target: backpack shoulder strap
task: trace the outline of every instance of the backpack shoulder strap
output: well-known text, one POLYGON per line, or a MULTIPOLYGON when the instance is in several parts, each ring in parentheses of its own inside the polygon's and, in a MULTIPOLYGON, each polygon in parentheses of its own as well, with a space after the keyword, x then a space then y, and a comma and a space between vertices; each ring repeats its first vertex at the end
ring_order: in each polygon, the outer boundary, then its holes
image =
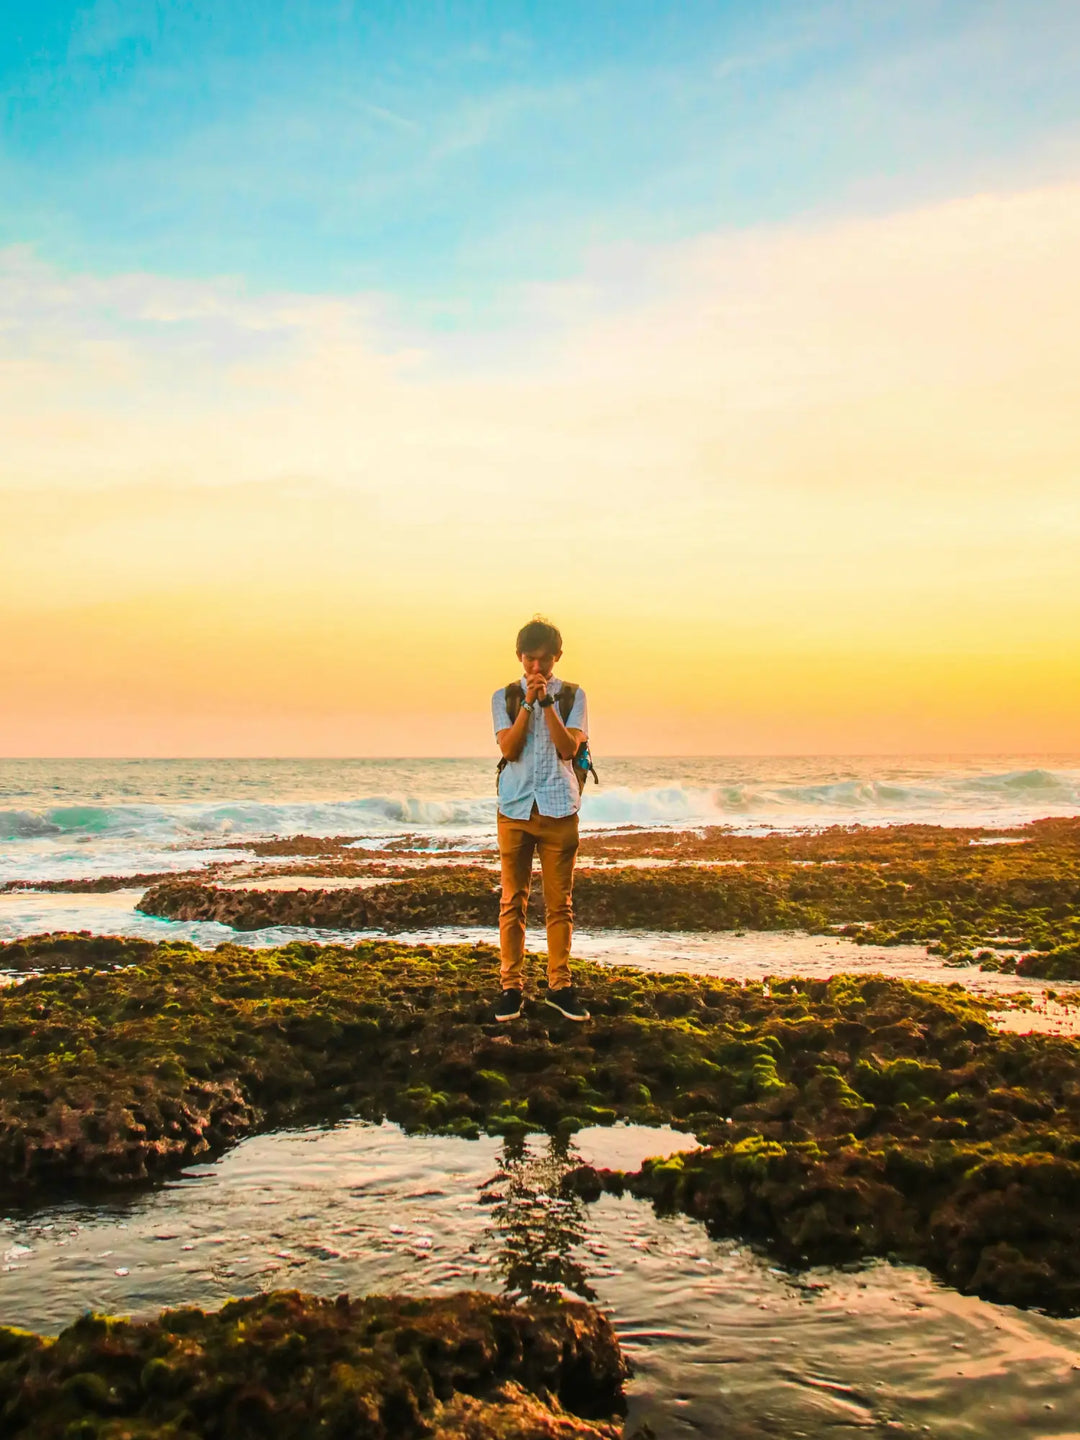
POLYGON ((563 682, 557 700, 559 710, 564 725, 566 725, 573 708, 579 686, 571 682, 563 682))
MULTIPOLYGON (((504 686, 504 698, 511 726, 513 725, 520 711, 523 697, 519 681, 514 681, 504 686)), ((496 771, 496 792, 498 795, 498 782, 502 772, 509 762, 503 755, 497 762, 496 771)))

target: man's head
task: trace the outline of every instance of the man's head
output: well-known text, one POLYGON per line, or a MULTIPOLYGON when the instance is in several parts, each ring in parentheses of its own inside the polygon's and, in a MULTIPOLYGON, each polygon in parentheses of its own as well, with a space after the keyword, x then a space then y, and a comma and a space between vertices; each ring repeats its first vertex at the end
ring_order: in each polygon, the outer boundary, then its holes
POLYGON ((516 651, 526 676, 539 672, 546 677, 551 675, 555 663, 562 655, 562 637, 557 627, 540 617, 536 617, 519 631, 516 643, 516 651))

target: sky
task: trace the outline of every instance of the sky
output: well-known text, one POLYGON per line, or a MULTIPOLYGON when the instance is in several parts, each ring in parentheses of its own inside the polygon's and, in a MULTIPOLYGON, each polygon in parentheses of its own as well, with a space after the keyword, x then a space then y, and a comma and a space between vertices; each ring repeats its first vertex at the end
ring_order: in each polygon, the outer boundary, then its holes
POLYGON ((0 27, 0 755, 462 755, 490 753, 489 694, 515 675, 514 634, 536 612, 552 617, 566 637, 560 673, 587 686, 596 754, 1073 753, 1080 747, 1080 8, 1072 0, 674 3, 348 3, 6 0, 0 27))

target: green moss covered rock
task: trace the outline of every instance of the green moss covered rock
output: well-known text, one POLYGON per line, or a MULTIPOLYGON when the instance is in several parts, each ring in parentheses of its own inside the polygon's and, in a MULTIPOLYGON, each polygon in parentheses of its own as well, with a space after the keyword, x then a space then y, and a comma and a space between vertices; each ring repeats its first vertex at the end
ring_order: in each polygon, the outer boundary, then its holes
MULTIPOLYGON (((607 853, 638 848, 635 859, 675 859, 676 864, 580 868, 575 885, 575 912, 582 926, 686 931, 720 929, 838 929, 859 943, 922 943, 944 957, 968 957, 981 945, 1006 941, 1035 951, 1080 945, 1080 821, 1036 822, 1006 837, 1018 843, 987 845, 985 832, 923 826, 881 830, 835 829, 816 836, 734 837, 718 831, 707 837, 607 836, 588 839, 584 847, 607 853), (708 866, 693 861, 737 857, 739 863, 708 866)), ((443 925, 497 925, 498 881, 491 868, 432 865, 371 888, 280 891, 226 889, 194 880, 156 883, 139 901, 143 912, 177 920, 216 920, 242 931, 280 925, 388 931, 443 925)), ((531 906, 540 915, 540 896, 534 892, 531 906)))
POLYGON ((622 1430, 613 1420, 624 1411, 622 1384, 629 1371, 607 1319, 582 1302, 520 1305, 471 1292, 443 1298, 376 1297, 328 1300, 293 1292, 278 1292, 229 1303, 216 1313, 182 1308, 139 1323, 88 1314, 53 1340, 0 1328, 0 1433, 12 1440, 157 1440, 192 1437, 232 1440, 271 1435, 277 1440, 310 1440, 314 1435, 352 1440, 475 1440, 503 1436, 526 1440, 615 1440, 622 1430))

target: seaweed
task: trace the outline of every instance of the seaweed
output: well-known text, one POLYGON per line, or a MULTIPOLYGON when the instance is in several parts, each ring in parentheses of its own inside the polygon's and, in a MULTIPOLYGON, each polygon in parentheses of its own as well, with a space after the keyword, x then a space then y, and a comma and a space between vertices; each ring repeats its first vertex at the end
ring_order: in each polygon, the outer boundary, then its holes
POLYGON ((1065 941, 1046 950, 1022 955, 1016 962, 1015 970, 1018 975, 1064 981, 1080 981, 1080 924, 1075 923, 1069 927, 1069 937, 1065 941))
POLYGON ((51 932, 0 943, 0 969, 13 971, 59 969, 92 966, 96 968, 116 964, 132 964, 154 952, 154 942, 135 939, 98 935, 85 930, 76 932, 51 932))
POLYGON ((615 1440, 622 1428, 614 1419, 624 1413, 623 1382, 629 1372, 608 1320, 582 1302, 514 1304, 505 1299, 465 1292, 441 1298, 339 1296, 334 1300, 281 1290, 229 1303, 217 1312, 178 1308, 139 1322, 88 1313, 53 1340, 0 1327, 0 1432, 14 1440, 145 1440, 160 1437, 242 1440, 265 1435, 300 1440, 316 1435, 343 1440, 474 1440, 503 1436, 526 1440, 615 1440))

